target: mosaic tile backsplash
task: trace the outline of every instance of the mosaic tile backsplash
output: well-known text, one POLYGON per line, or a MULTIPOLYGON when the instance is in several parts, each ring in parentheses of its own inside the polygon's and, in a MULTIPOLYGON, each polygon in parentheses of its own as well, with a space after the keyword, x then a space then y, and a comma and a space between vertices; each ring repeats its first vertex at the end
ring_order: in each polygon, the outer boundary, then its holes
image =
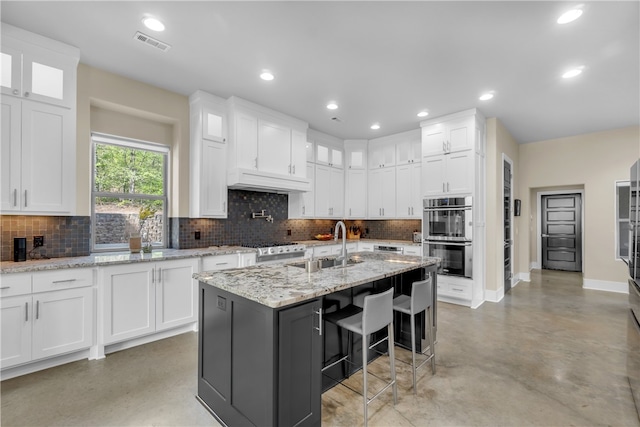
MULTIPOLYGON (((249 245, 310 240, 316 234, 332 232, 337 220, 314 220, 288 219, 288 195, 280 194, 235 190, 229 190, 228 195, 229 214, 227 219, 207 219, 169 218, 169 247, 177 249, 188 249, 224 245, 249 245), (273 222, 268 222, 264 219, 253 219, 251 214, 263 211, 273 217, 273 222), (200 231, 200 240, 195 239, 195 231, 200 231)), ((31 258, 38 258, 44 256, 52 258, 89 255, 90 251, 90 217, 73 216, 69 217, 27 216, 0 215, 1 261, 13 261, 13 237, 27 237, 27 251, 31 253, 31 258), (32 251, 34 234, 44 236, 45 245, 32 251)), ((421 220, 355 220, 346 222, 347 226, 356 225, 364 232, 363 238, 411 240, 413 231, 420 230, 421 220)))

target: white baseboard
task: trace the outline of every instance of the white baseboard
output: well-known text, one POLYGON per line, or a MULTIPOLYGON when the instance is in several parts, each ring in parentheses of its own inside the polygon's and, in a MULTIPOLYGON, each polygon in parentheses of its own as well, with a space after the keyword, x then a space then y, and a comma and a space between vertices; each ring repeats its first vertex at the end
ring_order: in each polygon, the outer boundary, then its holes
POLYGON ((0 380, 4 381, 8 379, 28 374, 61 365, 85 359, 89 359, 89 349, 53 357, 32 362, 26 364, 8 368, 2 370, 0 374, 0 380))
POLYGON ((583 289, 597 290, 604 291, 619 293, 628 294, 628 284, 625 282, 619 282, 605 281, 590 279, 583 279, 583 289))
POLYGON ((107 354, 145 344, 162 339, 193 331, 197 327, 191 323, 176 328, 163 331, 137 338, 105 346, 104 353, 107 354))
POLYGON ((493 302, 496 303, 501 301, 504 297, 504 288, 501 288, 497 290, 485 290, 485 300, 489 302, 493 302))
POLYGON ((521 272, 516 275, 518 281, 529 282, 531 281, 530 274, 529 272, 521 272))
POLYGON ((536 261, 534 261, 530 263, 530 270, 535 269, 539 269, 541 268, 539 263, 536 261))

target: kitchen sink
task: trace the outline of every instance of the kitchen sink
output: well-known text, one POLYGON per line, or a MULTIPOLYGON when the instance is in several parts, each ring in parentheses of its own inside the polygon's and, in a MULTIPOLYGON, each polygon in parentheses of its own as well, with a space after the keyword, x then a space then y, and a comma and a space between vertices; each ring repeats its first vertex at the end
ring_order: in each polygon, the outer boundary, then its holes
MULTIPOLYGON (((344 268, 342 265, 342 261, 339 261, 335 258, 322 258, 324 259, 319 259, 300 262, 289 264, 288 265, 293 267, 302 268, 306 268, 307 270, 312 272, 320 269, 339 268, 344 268)), ((364 262, 361 260, 351 258, 347 260, 347 264, 346 267, 349 267, 364 262)))

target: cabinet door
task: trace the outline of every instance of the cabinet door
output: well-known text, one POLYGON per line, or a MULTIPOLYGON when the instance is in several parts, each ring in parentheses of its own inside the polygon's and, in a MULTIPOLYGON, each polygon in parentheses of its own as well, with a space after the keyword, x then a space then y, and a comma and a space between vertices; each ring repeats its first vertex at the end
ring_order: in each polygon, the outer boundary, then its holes
POLYGON ((77 59, 59 55, 47 49, 37 48, 29 46, 23 53, 22 64, 23 92, 21 96, 37 101, 69 107, 75 106, 76 101, 76 77, 77 59))
POLYGON ((232 142, 235 144, 236 162, 237 167, 242 169, 257 170, 258 166, 258 122, 257 118, 248 114, 236 111, 234 120, 235 132, 235 141, 232 142))
POLYGON ((411 165, 405 165, 401 166, 398 166, 396 170, 397 175, 396 176, 397 181, 396 184, 397 190, 396 194, 397 208, 397 216, 401 218, 407 218, 412 216, 411 209, 413 205, 412 192, 412 171, 413 169, 411 165))
POLYGON ((422 247, 420 246, 404 246, 404 251, 402 252, 406 255, 418 256, 422 256, 422 247))
POLYGON ((315 199, 314 195, 315 189, 315 166, 311 163, 307 163, 306 167, 307 173, 306 177, 311 180, 311 185, 312 191, 299 193, 302 200, 301 213, 301 217, 313 217, 315 213, 315 199))
POLYGON ((202 108, 202 138, 222 143, 226 141, 225 131, 226 123, 226 116, 223 111, 210 106, 206 106, 202 108))
POLYGON ((385 168, 382 173, 382 181, 381 185, 382 197, 382 216, 386 218, 392 218, 396 216, 396 167, 391 168, 385 168))
POLYGON ((345 187, 344 176, 344 170, 331 167, 330 170, 330 189, 331 211, 331 216, 341 218, 344 216, 344 191, 345 187))
POLYGON ((0 100, 1 104, 1 140, 0 163, 1 167, 0 176, 0 211, 13 211, 20 210, 22 205, 21 200, 22 195, 20 179, 21 149, 21 100, 10 96, 2 96, 0 100))
POLYGON ((236 254, 224 254, 226 255, 221 255, 205 256, 201 258, 202 266, 201 271, 214 271, 227 269, 231 268, 235 268, 239 266, 239 256, 236 254))
POLYGON ((330 186, 331 172, 330 173, 331 168, 327 166, 317 165, 315 167, 315 215, 322 218, 330 216, 331 200, 331 190, 330 186))
POLYGON ((369 218, 378 218, 382 217, 382 169, 375 169, 370 171, 369 170, 368 187, 368 208, 367 212, 369 218))
POLYGON ((27 362, 31 360, 32 316, 32 299, 30 295, 28 296, 9 297, 0 299, 1 340, 0 355, 0 364, 3 369, 8 367, 27 362))
POLYGON ((7 38, 5 38, 0 49, 0 63, 2 67, 0 75, 0 85, 2 89, 2 94, 5 95, 22 96, 22 54, 20 50, 6 45, 7 38))
POLYGON ((447 160, 446 171, 446 183, 447 193, 471 193, 473 190, 474 177, 473 176, 473 151, 463 152, 453 153, 446 156, 447 160))
POLYGON ((371 142, 369 146, 369 169, 380 168, 395 166, 395 152, 396 148, 395 144, 387 141, 382 142, 371 142))
POLYGON ((423 215, 422 212, 423 208, 422 197, 422 190, 421 186, 422 178, 422 163, 412 164, 411 171, 411 216, 418 219, 422 219, 423 215))
POLYGON ((447 122, 447 136, 448 152, 455 152, 473 149, 473 141, 475 134, 475 130, 473 125, 474 121, 473 117, 463 118, 447 122))
POLYGON ((22 210, 30 212, 46 212, 69 213, 73 207, 70 205, 75 193, 75 185, 73 173, 75 169, 76 153, 74 149, 74 141, 69 138, 72 133, 70 111, 64 108, 28 101, 22 101, 22 168, 21 179, 22 185, 21 200, 22 210))
POLYGON ((147 263, 137 263, 104 268, 102 281, 104 296, 104 335, 105 345, 155 332, 155 269, 153 264, 147 263))
POLYGON ((227 169, 226 164, 226 144, 210 140, 202 140, 202 173, 200 185, 201 191, 201 209, 200 216, 207 217, 227 217, 227 206, 228 194, 226 182, 227 169))
POLYGON ((333 253, 334 248, 339 248, 339 245, 324 245, 320 246, 314 246, 313 249, 313 257, 315 258, 331 256, 333 253))
POLYGON ((339 168, 344 168, 343 150, 336 148, 332 147, 331 150, 331 166, 339 168))
POLYGON ((280 311, 278 315, 279 328, 278 359, 278 426, 311 426, 320 425, 321 419, 321 389, 322 349, 320 315, 322 307, 319 299, 295 307, 280 311))
POLYGON ((33 360, 57 355, 90 347, 93 343, 93 326, 94 289, 89 287, 34 294, 33 299, 34 309, 33 322, 33 341, 32 356, 33 360))
POLYGON ((299 178, 308 178, 307 171, 307 149, 306 134, 296 130, 291 130, 291 174, 299 178))
POLYGON ((280 175, 289 175, 292 168, 290 154, 291 156, 291 129, 280 125, 263 120, 259 120, 258 157, 258 169, 262 172, 272 173, 280 175))
POLYGON ((444 154, 446 152, 445 133, 445 125, 441 123, 422 128, 422 156, 425 157, 444 154))
POLYGON ((366 214, 367 178, 366 170, 352 169, 347 170, 346 179, 345 216, 349 218, 364 218, 366 214))
POLYGON ((422 168, 422 177, 421 184, 423 196, 431 196, 444 194, 446 191, 446 187, 444 182, 445 174, 445 155, 439 155, 441 156, 427 157, 423 157, 422 168))
POLYGON ((197 321, 197 290, 198 282, 192 278, 193 274, 198 272, 199 259, 188 259, 172 261, 165 261, 157 263, 156 272, 156 330, 158 331, 197 321))
POLYGON ((345 143, 346 150, 345 148, 346 165, 348 169, 366 169, 367 165, 366 161, 367 157, 367 141, 351 141, 345 143))

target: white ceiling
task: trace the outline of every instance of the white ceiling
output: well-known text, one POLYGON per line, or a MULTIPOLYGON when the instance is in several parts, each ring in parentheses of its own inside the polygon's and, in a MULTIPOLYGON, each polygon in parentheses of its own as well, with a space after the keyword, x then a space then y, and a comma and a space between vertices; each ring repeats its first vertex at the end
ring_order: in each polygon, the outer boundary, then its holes
POLYGON ((146 1, 136 2, 56 1, 34 2, 1 1, 1 21, 79 47, 83 63, 186 95, 200 89, 226 98, 233 94, 307 121, 310 127, 343 139, 369 139, 420 127, 417 112, 427 108, 430 118, 476 107, 487 117, 498 117, 518 142, 531 142, 640 124, 640 1, 583 2, 585 13, 575 22, 561 26, 555 22, 560 13, 578 3, 537 1, 525 2, 224 2, 146 1), (171 49, 164 53, 132 39, 137 30, 171 45, 171 49), (145 28, 140 21, 146 13, 159 17, 167 28, 159 34, 145 28), (568 67, 584 64, 584 73, 571 81, 559 77, 568 67), (273 71, 277 78, 270 83, 257 78, 264 67, 273 71), (477 96, 488 90, 496 91, 494 99, 480 102, 477 96), (331 99, 341 106, 333 112, 324 108, 331 99), (382 128, 375 132, 368 127, 378 121, 382 128), (338 123, 330 119, 336 115, 343 121, 338 123))

